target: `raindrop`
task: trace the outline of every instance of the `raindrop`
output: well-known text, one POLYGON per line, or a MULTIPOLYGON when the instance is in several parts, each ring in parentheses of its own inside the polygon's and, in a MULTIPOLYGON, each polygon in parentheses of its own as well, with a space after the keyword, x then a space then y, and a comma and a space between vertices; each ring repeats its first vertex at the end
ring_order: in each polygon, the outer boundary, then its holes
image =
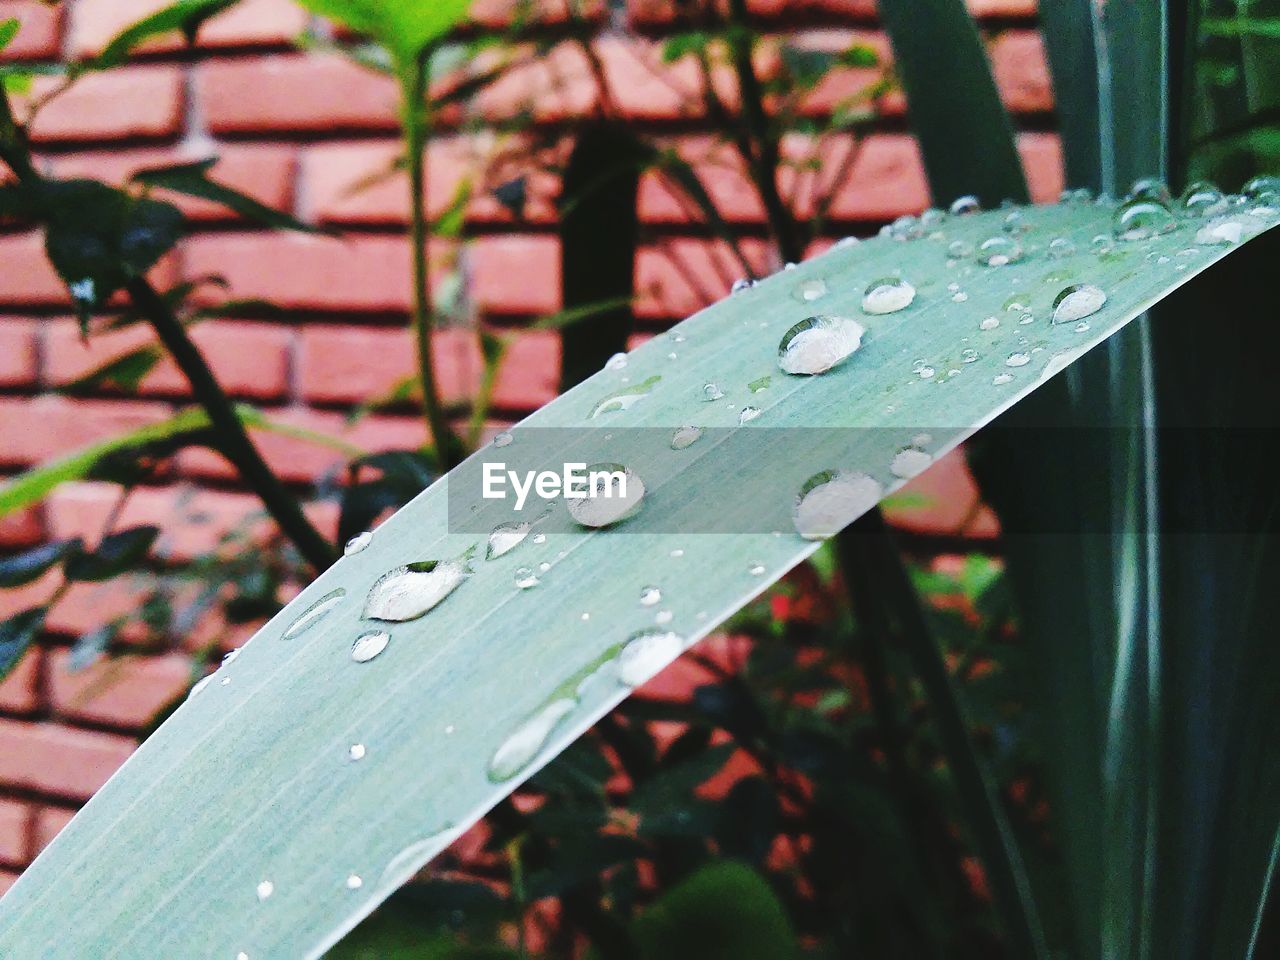
POLYGON ((538 585, 540 582, 538 578, 530 567, 523 566, 516 569, 514 573, 514 582, 516 587, 520 589, 529 589, 538 585))
POLYGON ((569 698, 559 698, 549 703, 519 726, 496 750, 488 765, 488 777, 492 782, 499 783, 511 779, 528 765, 545 746, 554 731, 563 719, 575 709, 576 701, 569 698))
POLYGON ((876 505, 883 494, 883 488, 877 480, 863 473, 826 471, 810 478, 803 486, 796 503, 793 518, 796 529, 804 539, 817 540, 832 536, 845 526, 876 505))
POLYGON ((815 375, 825 372, 840 363, 860 347, 865 328, 857 321, 833 316, 819 315, 801 321, 790 328, 781 339, 778 350, 778 366, 786 373, 797 375, 815 375))
POLYGON ((1243 226, 1238 220, 1222 220, 1208 224, 1197 231, 1195 238, 1196 244, 1211 245, 1233 245, 1239 243, 1243 234, 1243 226))
POLYGON ((670 447, 674 450, 683 450, 695 443, 703 436, 703 428, 695 426, 683 426, 675 430, 670 441, 670 447))
POLYGON ((605 368, 614 371, 623 369, 627 366, 628 360, 626 353, 614 353, 605 364, 605 368))
POLYGON ((545 561, 539 564, 538 569, 540 572, 544 573, 548 572, 551 568, 551 564, 545 561))
POLYGON ((1109 235, 1097 234, 1091 240, 1091 248, 1100 256, 1104 256, 1110 253, 1113 249, 1112 239, 1109 235))
POLYGON ((210 685, 214 678, 213 673, 202 678, 193 685, 188 695, 188 699, 193 698, 203 690, 210 685))
POLYGON ((1016 352, 1009 355, 1005 362, 1006 366, 1013 367, 1020 367, 1026 365, 1030 360, 1030 354, 1023 352, 1016 352))
POLYGON ((390 635, 383 631, 369 631, 359 636, 353 643, 350 655, 352 660, 358 663, 370 662, 385 650, 390 640, 390 635))
POLYGON ((274 891, 274 884, 269 880, 263 880, 256 886, 256 894, 259 901, 264 901, 271 897, 274 891))
POLYGON ((512 433, 503 431, 495 435, 492 441, 492 446, 500 448, 509 445, 513 440, 512 433))
POLYGON ((768 389, 771 383, 771 376, 765 375, 749 382, 747 386, 749 391, 754 394, 768 389))
POLYGON ((684 550, 680 548, 676 548, 669 552, 671 553, 668 555, 673 558, 679 558, 684 556, 684 550))
POLYGON ((1013 235, 1024 233, 1030 230, 1030 226, 1026 221, 1022 213, 1018 211, 1012 211, 1004 219, 1002 223, 1002 229, 1007 233, 1013 235))
POLYGON ((1051 323, 1056 324, 1074 322, 1094 314, 1106 303, 1107 297, 1104 291, 1098 287, 1090 284, 1075 284, 1062 289, 1054 299, 1051 323))
POLYGON ((976 349, 972 348, 965 348, 961 353, 961 361, 965 364, 970 364, 975 362, 979 359, 979 355, 976 349))
POLYGON ((1002 373, 995 376, 992 381, 993 385, 1001 386, 1012 382, 1014 378, 1011 374, 1002 373))
POLYGON ((1148 240, 1176 229, 1177 221, 1167 205, 1154 199, 1136 198, 1127 201, 1116 210, 1113 219, 1113 235, 1118 240, 1129 242, 1148 240))
POLYGON ((662 596, 660 588, 655 585, 650 585, 642 588, 639 601, 641 606, 647 607, 656 605, 661 602, 662 596))
POLYGON ((1124 201, 1143 200, 1153 201, 1163 205, 1170 204, 1171 194, 1168 186, 1163 180, 1153 177, 1145 177, 1135 181, 1126 196, 1124 201))
POLYGON ((1179 200, 1179 208, 1186 216, 1200 218, 1216 215, 1226 210, 1227 206, 1226 198, 1214 184, 1206 181, 1196 181, 1188 186, 1179 200))
POLYGON ((1052 239, 1047 248, 1047 254, 1050 259, 1063 259, 1074 255, 1076 251, 1076 246, 1071 240, 1061 237, 1052 239))
POLYGON ((812 302, 826 295, 829 290, 825 281, 819 277, 799 282, 793 293, 794 297, 802 302, 812 302))
POLYGON ((936 374, 935 368, 926 364, 915 368, 914 371, 921 380, 925 380, 932 379, 936 374))
POLYGON ((975 214, 981 212, 981 206, 977 198, 971 195, 966 195, 958 198, 952 202, 949 208, 950 215, 955 216, 962 216, 975 214))
POLYGON ((987 331, 995 329, 1000 326, 1000 321, 998 317, 992 316, 988 316, 981 321, 979 325, 980 329, 987 331))
POLYGON ((797 269, 797 264, 794 262, 786 262, 783 267, 784 271, 789 271, 797 269))
POLYGON ((366 748, 362 743, 351 744, 348 753, 349 759, 353 761, 358 761, 364 758, 366 754, 366 748))
POLYGON ((748 278, 739 278, 732 283, 731 290, 731 294, 736 294, 742 291, 747 290, 755 286, 756 281, 748 278))
POLYGON ((915 288, 907 281, 894 277, 885 277, 867 284, 862 300, 862 308, 865 313, 877 315, 892 313, 903 309, 913 302, 916 292, 915 288))
POLYGON ((306 608, 291 624, 282 634, 282 640, 293 640, 312 627, 330 613, 342 600, 346 594, 345 589, 337 589, 325 595, 306 608))
POLYGON ((835 245, 835 249, 846 249, 858 245, 861 241, 857 236, 846 236, 837 241, 835 245))
POLYGON ((922 213, 920 219, 921 225, 927 230, 935 230, 941 227, 945 221, 946 217, 946 213, 940 209, 936 208, 929 208, 922 213))
POLYGON ((1021 259, 1023 252, 1020 243, 1010 237, 1001 235, 990 237, 981 243, 977 251, 977 261, 981 264, 991 267, 997 267, 1016 262, 1021 259))
POLYGON ((712 402, 723 399, 724 393, 716 383, 712 382, 706 382, 703 387, 703 396, 705 401, 712 402))
POLYGON ((1082 320, 1073 328, 1075 333, 1081 333, 1086 332, 1090 329, 1090 325, 1088 321, 1082 320))
POLYGON ((415 619, 424 615, 451 594, 471 573, 467 560, 470 554, 468 550, 462 557, 444 561, 427 560, 394 568, 374 583, 367 598, 363 615, 370 619, 399 622, 415 619))
POLYGON ((918 218, 908 215, 903 215, 894 220, 890 226, 890 235, 896 240, 903 241, 919 239, 924 234, 924 229, 918 218))
POLYGON ((363 879, 358 875, 352 874, 347 877, 345 884, 348 890, 355 890, 360 889, 363 885, 363 879))
POLYGON ((1244 196, 1253 201, 1266 203, 1271 206, 1280 203, 1280 176, 1263 174, 1253 177, 1243 186, 1241 191, 1244 196))
POLYGON ((650 393, 655 385, 662 379, 659 375, 654 375, 640 383, 609 394, 597 402, 589 415, 591 419, 605 414, 627 410, 650 393))
POLYGON ((636 687, 648 681, 679 655, 684 647, 684 638, 668 631, 646 630, 632 634, 617 657, 618 681, 627 687, 636 687))
POLYGON ((739 414, 738 421, 739 425, 743 425, 752 420, 760 416, 761 410, 758 408, 750 406, 745 406, 739 414))
POLYGON ((499 558, 517 547, 526 539, 532 527, 531 522, 508 522, 497 525, 489 535, 486 552, 486 559, 491 560, 499 558))
POLYGON ((654 620, 657 625, 664 625, 670 623, 673 618, 673 613, 669 610, 660 610, 655 615, 654 620))
POLYGON ((962 291, 958 291, 953 294, 951 298, 953 302, 964 302, 968 300, 968 294, 962 291))
POLYGON ((581 525, 596 528, 608 526, 630 517, 640 509, 645 491, 644 484, 638 476, 622 465, 611 463, 596 463, 587 468, 587 488, 585 496, 566 500, 567 508, 572 518, 581 525))
POLYGON ((344 548, 344 556, 350 556, 359 553, 368 547, 372 540, 373 536, 372 531, 365 531, 348 540, 344 548))
POLYGON ((914 447, 907 447, 897 452, 891 461, 889 470, 893 475, 902 479, 909 479, 921 473, 931 465, 933 459, 931 455, 924 451, 914 447))
POLYGON ((221 667, 226 667, 235 661, 240 656, 240 650, 238 647, 227 652, 223 657, 221 663, 221 667))
POLYGON ((954 240, 948 246, 948 256, 954 259, 961 259, 966 258, 972 255, 974 248, 972 243, 962 240, 954 240))

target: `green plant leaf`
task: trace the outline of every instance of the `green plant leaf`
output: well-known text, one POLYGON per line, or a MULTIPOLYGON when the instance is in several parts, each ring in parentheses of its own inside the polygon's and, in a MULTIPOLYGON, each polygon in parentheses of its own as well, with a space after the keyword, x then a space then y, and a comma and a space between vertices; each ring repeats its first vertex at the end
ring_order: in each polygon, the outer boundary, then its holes
POLYGON ((93 552, 79 552, 68 559, 64 566, 65 575, 69 581, 96 582, 111 579, 136 567, 146 558, 160 533, 159 527, 140 526, 110 534, 103 538, 93 552))
POLYGON ((152 345, 146 345, 127 352, 102 364, 72 381, 58 388, 59 393, 74 393, 109 386, 128 392, 136 391, 141 382, 162 359, 163 355, 159 347, 152 345))
POLYGON ((26 651, 38 636, 43 626, 47 610, 43 607, 36 607, 21 612, 0 623, 0 682, 6 677, 22 658, 26 651))
POLYGON ((16 18, 11 17, 4 20, 0 21, 0 51, 3 51, 11 42, 20 30, 21 22, 16 18))
POLYGON ((252 221, 277 229, 313 233, 324 232, 315 226, 300 221, 288 213, 267 206, 253 198, 208 178, 209 171, 217 164, 217 158, 138 170, 131 178, 132 182, 149 188, 164 189, 214 202, 231 210, 252 221))
MULTIPOLYGON (((631 684, 700 638, 819 546, 794 532, 795 499, 817 473, 843 470, 852 495, 832 523, 846 522, 900 485, 904 466, 946 452, 1238 245, 1196 243, 1199 222, 1178 222, 1172 232, 1095 249, 1091 238, 1111 230, 1111 204, 1069 204, 1022 209, 1021 255, 995 267, 948 254, 951 245, 1006 238, 1006 210, 946 219, 941 240, 879 238, 840 247, 725 298, 556 399, 419 496, 303 591, 221 670, 221 680, 197 689, 44 852, 0 902, 0 953, 61 958, 134 953, 318 957, 473 822, 625 697, 631 684), (518 467, 584 462, 625 463, 649 488, 637 512, 613 528, 584 528, 557 501, 534 535, 491 560, 484 545, 508 505, 480 497, 480 466, 500 460, 518 467), (808 377, 780 371, 779 346, 818 311, 863 325, 862 346, 827 372, 808 377), (1050 323, 1064 288, 1095 285, 1107 298, 1087 319, 1066 308, 1050 323), (639 593, 659 584, 670 619, 619 661, 629 639, 656 626, 639 593), (691 423, 705 429, 702 438, 673 450, 674 431, 691 423), (517 567, 551 564, 526 590, 515 585, 517 567), (1025 300, 1032 323, 1006 308, 1012 291, 1025 300), (1059 238, 1075 252, 1051 259, 1047 246, 1059 238), (900 284, 875 281, 898 274, 915 288, 909 299, 900 284), (768 373, 772 384, 754 395, 745 386, 768 373), (155 837, 165 836, 165 857, 155 857, 155 837)), ((1241 244, 1273 224, 1272 219, 1237 212, 1241 244)))
POLYGON ((61 562, 70 554, 78 550, 83 542, 78 538, 69 538, 49 542, 24 552, 0 559, 0 588, 10 588, 20 586, 37 580, 45 573, 61 562))
POLYGON ((114 37, 103 50, 87 64, 88 68, 103 70, 123 65, 136 48, 150 40, 169 33, 180 32, 189 43, 194 43, 199 30, 207 20, 235 5, 238 0, 180 0, 131 25, 114 37))
POLYGON ((471 0, 400 0, 392 4, 379 0, 300 0, 303 6, 371 37, 390 49, 404 65, 409 63, 432 42, 445 34, 465 16, 471 0))

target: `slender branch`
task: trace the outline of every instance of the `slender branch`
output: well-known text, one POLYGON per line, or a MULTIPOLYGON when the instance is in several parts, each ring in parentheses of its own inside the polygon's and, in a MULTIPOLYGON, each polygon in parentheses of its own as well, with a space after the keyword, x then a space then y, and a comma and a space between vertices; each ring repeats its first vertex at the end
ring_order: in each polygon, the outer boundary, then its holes
POLYGON ((308 520, 297 502, 262 458, 247 434, 231 402, 214 376, 203 357, 170 307, 145 278, 137 277, 126 285, 135 307, 149 320, 157 335, 187 379, 195 396, 207 413, 218 437, 218 448, 237 469, 243 482, 253 490, 282 531, 295 545, 306 561, 319 572, 327 567, 336 559, 333 547, 308 520))
POLYGON ((863 579, 868 595, 880 597, 885 609, 896 619, 912 663, 934 713, 935 725, 990 883, 1014 955, 1032 960, 1046 960, 1050 956, 1024 864, 1002 807, 1002 801, 969 734, 969 726, 941 653, 930 632, 919 599, 879 513, 873 511, 841 535, 841 555, 851 561, 845 575, 863 579))
POLYGON ((411 196, 411 228, 413 291, 413 326, 415 335, 424 418, 442 468, 452 467, 454 448, 453 437, 443 413, 434 371, 432 333, 435 325, 427 258, 428 228, 425 208, 427 117, 427 91, 429 80, 430 48, 426 48, 407 66, 403 80, 403 122, 411 196))

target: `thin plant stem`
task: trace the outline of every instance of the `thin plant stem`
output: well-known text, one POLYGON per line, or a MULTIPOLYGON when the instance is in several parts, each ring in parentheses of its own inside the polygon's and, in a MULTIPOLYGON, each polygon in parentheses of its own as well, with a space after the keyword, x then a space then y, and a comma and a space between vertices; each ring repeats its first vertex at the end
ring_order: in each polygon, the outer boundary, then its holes
POLYGON ((403 82, 403 130, 406 146, 411 199, 411 225, 413 304, 412 319, 422 391, 422 405, 425 422, 442 469, 448 470, 453 464, 454 442, 441 405, 434 371, 432 335, 435 323, 430 286, 427 246, 429 235, 425 206, 427 130, 428 126, 427 97, 430 73, 430 48, 426 48, 406 67, 403 82))

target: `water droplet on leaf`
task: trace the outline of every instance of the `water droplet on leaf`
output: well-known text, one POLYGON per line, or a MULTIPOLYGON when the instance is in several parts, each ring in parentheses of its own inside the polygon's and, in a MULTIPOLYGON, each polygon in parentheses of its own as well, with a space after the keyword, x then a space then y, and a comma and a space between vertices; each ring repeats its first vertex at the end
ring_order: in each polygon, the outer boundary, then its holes
POLYGON ((1177 228, 1176 219, 1166 204, 1157 200, 1139 198, 1126 201, 1116 211, 1113 218, 1113 235, 1118 240, 1126 242, 1136 242, 1150 239, 1171 231, 1177 228))
POLYGON ((966 195, 958 198, 951 203, 949 207, 949 213, 953 216, 963 216, 975 214, 981 212, 981 206, 977 198, 971 195, 966 195))
POLYGON ((670 444, 672 450, 683 450, 699 440, 703 434, 703 429, 696 426, 683 426, 674 431, 670 444))
POLYGON ((274 884, 269 880, 263 880, 256 886, 256 894, 259 901, 264 901, 274 894, 274 884))
POLYGON ((1190 217, 1200 218, 1217 215, 1227 209, 1227 201, 1222 192, 1212 183, 1205 181, 1196 181, 1188 186, 1179 200, 1179 207, 1183 214, 1190 217))
POLYGON ((867 284, 862 300, 862 308, 867 314, 880 315, 900 311, 912 303, 916 294, 915 288, 907 281, 894 277, 885 277, 867 284))
POLYGON ((863 473, 826 471, 810 478, 802 488, 796 504, 793 518, 796 529, 804 539, 816 540, 830 537, 877 504, 883 493, 883 486, 873 478, 863 473))
POLYGON ((1013 367, 1020 367, 1026 365, 1030 360, 1030 354, 1023 352, 1016 352, 1009 355, 1005 362, 1006 366, 1013 367))
POLYGON ((778 350, 778 364, 784 372, 795 375, 815 375, 825 372, 840 363, 860 347, 865 328, 857 321, 833 316, 822 315, 808 318, 792 326, 781 339, 778 350))
POLYGON ((486 559, 491 560, 499 558, 519 546, 527 537, 532 527, 531 522, 506 522, 495 527, 488 538, 486 553, 486 559))
POLYGON ((492 782, 499 783, 510 779, 527 767, 544 747, 560 722, 574 710, 577 701, 567 698, 560 698, 549 703, 519 726, 496 750, 488 766, 488 777, 492 782))
POLYGON ((649 394, 653 388, 662 378, 658 375, 654 375, 638 384, 610 393, 597 402, 588 417, 594 418, 611 413, 625 411, 649 394))
POLYGON ((794 297, 802 302, 812 302, 826 295, 828 291, 826 281, 818 277, 800 282, 794 290, 794 297))
POLYGON ((981 243, 978 248, 976 256, 980 264, 991 267, 999 267, 1016 262, 1022 258, 1023 250, 1019 242, 1008 236, 992 236, 981 243))
POLYGON ((365 618, 395 622, 408 621, 422 616, 450 595, 471 573, 467 560, 469 551, 461 557, 445 561, 428 560, 397 567, 381 577, 373 586, 366 601, 364 612, 365 618))
POLYGON ((354 641, 350 655, 352 660, 358 663, 370 662, 385 650, 390 640, 390 635, 383 631, 370 631, 361 635, 354 641))
POLYGON ((364 550, 371 543, 373 536, 372 531, 365 531, 348 540, 344 548, 344 556, 350 556, 358 553, 364 550))
POLYGON ((704 383, 703 390, 703 397, 705 401, 710 402, 717 401, 724 398, 724 393, 716 383, 712 382, 704 383))
POLYGON ((1065 288, 1054 298, 1051 323, 1057 324, 1077 321, 1094 314, 1106 303, 1107 297, 1104 291, 1098 287, 1090 284, 1075 284, 1065 288))
POLYGON ((325 595, 306 608, 291 624, 282 634, 282 640, 293 640, 322 620, 342 601, 346 594, 345 589, 337 589, 325 595))
POLYGON ((518 567, 514 572, 514 582, 516 587, 520 589, 529 589, 538 585, 540 581, 531 568, 526 566, 518 567))
POLYGON ((925 451, 913 447, 909 447, 901 450, 894 456, 890 464, 890 471, 894 476, 904 479, 909 479, 921 473, 931 465, 933 457, 925 451))
POLYGON ((657 586, 652 585, 642 588, 639 601, 641 606, 653 606, 659 603, 662 598, 661 589, 657 586))
POLYGON ((739 425, 743 425, 761 415, 761 410, 751 406, 745 406, 739 414, 738 421, 739 425))
POLYGON ((611 463, 596 463, 587 468, 586 497, 566 499, 567 509, 573 519, 585 527, 600 528, 617 523, 635 514, 641 507, 645 491, 644 484, 638 476, 622 465, 611 463))
POLYGON ((653 630, 646 630, 632 634, 617 657, 617 678, 624 686, 633 687, 639 686, 651 679, 683 651, 684 639, 675 633, 653 630))

